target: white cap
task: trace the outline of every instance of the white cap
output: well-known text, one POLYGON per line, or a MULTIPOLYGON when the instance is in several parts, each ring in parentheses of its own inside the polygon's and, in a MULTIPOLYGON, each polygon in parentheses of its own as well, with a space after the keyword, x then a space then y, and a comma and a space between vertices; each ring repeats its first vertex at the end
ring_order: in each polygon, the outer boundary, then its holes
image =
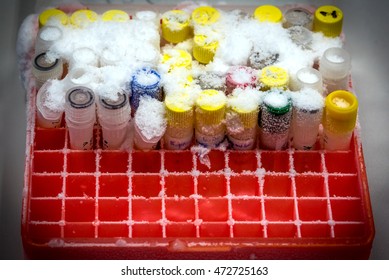
POLYGON ((92 90, 86 87, 78 86, 80 87, 74 87, 69 90, 66 94, 65 101, 65 111, 66 121, 69 121, 73 123, 84 124, 90 123, 95 121, 96 110, 95 109, 95 101, 94 94, 92 90))
POLYGON ((341 48, 328 48, 324 53, 320 61, 319 69, 323 76, 322 78, 339 80, 347 76, 351 69, 351 58, 348 52, 341 48))

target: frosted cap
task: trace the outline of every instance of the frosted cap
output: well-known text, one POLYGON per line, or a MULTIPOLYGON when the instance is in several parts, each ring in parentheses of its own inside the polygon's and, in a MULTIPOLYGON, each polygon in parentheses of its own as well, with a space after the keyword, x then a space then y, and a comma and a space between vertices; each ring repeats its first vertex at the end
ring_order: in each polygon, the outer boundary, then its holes
POLYGON ((300 7, 294 7, 296 8, 291 8, 286 11, 284 15, 285 22, 283 27, 288 28, 294 26, 303 26, 308 29, 312 29, 313 15, 312 13, 305 9, 300 7))
POLYGON ((56 67, 59 62, 59 59, 52 60, 47 57, 46 53, 41 53, 36 56, 34 60, 34 66, 37 70, 44 71, 49 71, 56 67))
POLYGON ((76 109, 81 109, 86 108, 90 106, 94 103, 94 94, 92 90, 86 87, 80 87, 75 87, 70 89, 66 94, 66 102, 69 102, 70 106, 76 109))
POLYGON ((135 73, 133 77, 132 86, 141 87, 147 89, 151 89, 156 87, 159 86, 159 85, 161 78, 158 72, 153 69, 149 68, 142 68, 135 73))
POLYGON ((348 75, 351 68, 351 58, 348 52, 341 48, 328 48, 324 53, 320 61, 319 69, 322 74, 324 78, 340 79, 348 75))
POLYGON ((116 100, 105 98, 100 98, 100 102, 103 107, 107 109, 114 110, 122 108, 128 103, 128 99, 126 94, 121 93, 117 93, 117 98, 116 100))
POLYGON ((292 102, 290 97, 285 93, 281 91, 271 91, 264 97, 263 102, 264 106, 272 113, 277 115, 281 115, 287 113, 291 108, 292 102))

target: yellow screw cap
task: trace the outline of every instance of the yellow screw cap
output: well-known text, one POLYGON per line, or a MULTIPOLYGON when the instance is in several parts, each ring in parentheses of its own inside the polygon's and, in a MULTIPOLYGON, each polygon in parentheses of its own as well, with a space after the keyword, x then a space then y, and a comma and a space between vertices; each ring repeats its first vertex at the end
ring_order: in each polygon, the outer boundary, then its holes
POLYGON ((48 9, 44 11, 39 15, 39 27, 42 27, 46 25, 49 20, 53 18, 59 21, 62 25, 66 25, 67 24, 69 19, 67 14, 64 12, 60 10, 56 9, 48 9))
POLYGON ((227 99, 224 93, 220 91, 209 89, 210 90, 205 90, 201 92, 196 100, 196 108, 197 106, 196 115, 196 121, 198 124, 209 125, 219 125, 224 119, 227 99))
POLYGON ((190 68, 192 63, 192 58, 190 54, 186 51, 182 50, 177 50, 173 49, 165 52, 162 57, 162 63, 165 64, 169 65, 169 71, 173 70, 174 69, 182 67, 186 68, 190 68))
POLYGON ((186 40, 190 37, 191 33, 191 29, 189 24, 190 22, 190 15, 184 11, 180 10, 172 10, 165 12, 162 16, 162 37, 167 41, 171 43, 178 43, 186 40))
POLYGON ((193 55, 195 59, 201 63, 206 64, 207 64, 213 60, 216 51, 218 46, 218 42, 216 41, 208 40, 207 36, 203 35, 195 35, 194 40, 193 51, 193 55))
POLYGON ((325 36, 330 37, 336 37, 340 35, 342 31, 343 17, 343 12, 337 6, 331 6, 322 6, 318 8, 315 12, 314 16, 313 29, 314 32, 322 32, 325 36))
POLYGON ((208 6, 203 6, 196 8, 192 13, 192 19, 194 23, 194 24, 203 25, 210 25, 216 22, 217 22, 220 17, 220 12, 216 9, 212 7, 208 6))
POLYGON ((121 22, 125 22, 129 21, 130 17, 129 17, 128 13, 125 12, 121 10, 109 10, 105 12, 104 12, 102 16, 102 20, 105 21, 121 22))
POLYGON ((189 94, 185 93, 180 93, 178 94, 171 94, 167 95, 165 99, 166 115, 168 126, 176 128, 188 128, 193 127, 194 120, 193 101, 189 94))
POLYGON ((267 22, 278 23, 282 21, 283 16, 281 11, 278 7, 271 5, 264 5, 256 8, 255 12, 254 10, 254 18, 261 22, 267 22))
POLYGON ((95 11, 87 10, 78 10, 71 15, 70 20, 71 24, 72 24, 77 27, 81 28, 93 22, 97 21, 98 17, 97 13, 93 12, 95 11))
POLYGON ((229 108, 232 112, 237 114, 245 129, 246 128, 252 128, 256 127, 258 119, 259 110, 259 106, 257 109, 250 111, 245 110, 241 110, 241 108, 233 107, 229 108))
POLYGON ((263 68, 261 72, 260 82, 263 84, 263 88, 264 90, 268 90, 271 88, 280 88, 285 89, 288 87, 289 81, 289 76, 288 72, 284 69, 280 67, 274 66, 268 66, 264 68, 263 68))

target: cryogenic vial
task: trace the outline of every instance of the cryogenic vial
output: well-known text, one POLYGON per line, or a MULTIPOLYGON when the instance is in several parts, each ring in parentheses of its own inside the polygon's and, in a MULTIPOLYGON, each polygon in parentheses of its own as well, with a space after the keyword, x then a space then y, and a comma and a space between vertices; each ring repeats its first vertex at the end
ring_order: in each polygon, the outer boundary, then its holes
POLYGON ((204 26, 211 25, 219 21, 220 16, 220 12, 216 9, 214 7, 206 6, 201 6, 195 9, 194 9, 191 15, 192 20, 195 27, 198 26, 204 26))
POLYGON ((313 39, 312 32, 304 27, 300 26, 294 26, 287 29, 288 34, 291 39, 295 44, 303 49, 309 49, 311 48, 311 44, 313 39))
POLYGON ((107 98, 100 97, 99 102, 97 108, 97 114, 100 125, 102 129, 103 149, 107 149, 110 150, 115 149, 119 149, 123 143, 126 137, 129 122, 131 118, 131 110, 128 98, 128 94, 124 92, 117 94, 117 98, 115 100, 107 98))
POLYGON ((74 87, 67 91, 65 99, 65 120, 69 131, 70 147, 71 149, 86 150, 92 149, 93 143, 93 129, 96 119, 96 110, 94 94, 92 90, 86 87, 79 86, 81 87, 74 87))
POLYGON ((238 88, 255 87, 257 82, 256 71, 253 69, 249 67, 243 66, 233 66, 235 67, 231 67, 227 73, 226 78, 226 84, 227 88, 226 93, 229 94, 236 88, 238 88))
POLYGON ((258 90, 249 88, 245 89, 238 88, 233 91, 232 95, 228 96, 227 103, 226 122, 227 132, 227 136, 234 150, 249 150, 254 148, 256 143, 258 114, 261 98, 263 93, 258 90))
POLYGON ((92 73, 91 73, 87 67, 83 66, 78 66, 76 67, 71 69, 66 77, 68 84, 69 88, 77 86, 86 86, 90 85, 93 81, 94 78, 92 73))
POLYGON ((140 98, 139 106, 134 118, 135 119, 134 130, 134 142, 135 148, 146 151, 156 149, 160 140, 164 134, 166 129, 165 107, 164 103, 147 95, 140 98))
POLYGON ((194 130, 194 119, 193 100, 189 94, 185 93, 180 93, 178 94, 170 94, 166 96, 165 101, 167 125, 166 131, 164 136, 164 140, 165 148, 171 150, 180 150, 187 149, 192 143, 193 136, 194 130))
POLYGON ((60 127, 63 113, 63 107, 58 105, 58 108, 52 108, 48 106, 49 98, 49 93, 48 89, 51 85, 51 81, 49 80, 40 88, 37 94, 36 102, 37 112, 37 126, 44 128, 56 128, 60 127))
POLYGON ((36 83, 36 88, 39 89, 47 80, 52 79, 61 79, 63 72, 63 64, 62 59, 58 58, 51 58, 45 52, 39 54, 35 56, 33 62, 32 73, 35 79, 36 83))
POLYGON ((131 85, 131 93, 130 104, 134 115, 139 105, 140 97, 146 95, 161 101, 162 100, 161 79, 160 74, 156 70, 149 68, 143 68, 137 71, 136 71, 132 78, 131 85))
POLYGON ((39 26, 41 28, 47 25, 51 25, 53 22, 54 24, 58 22, 62 24, 62 25, 66 25, 68 23, 69 19, 68 15, 64 12, 60 10, 56 9, 48 9, 39 14, 39 18, 38 16, 39 26))
POLYGON ((264 22, 279 23, 282 21, 283 16, 281 11, 278 7, 271 5, 264 5, 257 7, 254 12, 254 18, 260 22, 264 22))
POLYGON ((226 128, 224 122, 226 107, 226 102, 227 100, 225 95, 223 92, 214 90, 205 90, 201 92, 196 100, 195 119, 195 136, 197 143, 206 147, 210 148, 214 148, 224 141, 226 128))
POLYGON ((93 12, 95 11, 87 10, 79 10, 72 13, 72 15, 70 17, 70 23, 76 27, 81 28, 83 28, 91 24, 92 23, 97 21, 98 17, 97 13, 93 12))
POLYGON ((272 150, 281 150, 287 148, 289 137, 289 132, 291 123, 292 111, 292 104, 289 92, 273 89, 264 96, 259 120, 260 134, 260 143, 262 148, 272 150))
POLYGON ((214 56, 219 45, 219 42, 213 39, 210 39, 210 37, 206 35, 200 34, 195 34, 193 41, 193 57, 199 62, 203 64, 207 64, 213 61, 214 56))
POLYGON ((305 88, 299 92, 294 93, 292 96, 293 102, 292 126, 293 142, 293 147, 298 150, 311 150, 314 146, 316 142, 319 131, 319 127, 322 120, 322 117, 324 105, 324 99, 322 95, 317 91, 307 88, 305 88))
POLYGON ((297 91, 298 91, 305 88, 309 88, 317 91, 322 94, 323 94, 323 84, 322 77, 321 73, 317 70, 311 67, 306 67, 297 71, 295 79, 291 80, 290 86, 292 90, 297 91))
POLYGON ((351 68, 351 58, 348 52, 341 48, 328 48, 324 53, 320 61, 319 70, 322 75, 325 92, 327 95, 332 92, 336 90, 347 90, 348 86, 349 76, 351 68))
POLYGON ((313 29, 314 32, 322 32, 325 36, 330 37, 336 37, 340 35, 342 31, 343 17, 343 12, 338 7, 334 6, 326 5, 327 6, 322 6, 317 9, 314 14, 313 29))
POLYGON ((128 22, 130 19, 129 15, 125 12, 121 10, 109 10, 105 12, 104 12, 101 17, 102 20, 108 22, 106 21, 117 22, 128 22))
POLYGON ((46 25, 39 30, 36 40, 35 47, 35 54, 46 52, 54 45, 54 43, 59 41, 62 37, 62 33, 61 29, 55 26, 52 26, 46 25))
POLYGON ((309 11, 303 8, 299 7, 295 7, 287 10, 284 15, 284 20, 283 24, 284 28, 289 28, 295 26, 302 26, 309 30, 312 30, 313 20, 313 14, 309 11))
POLYGON ((198 83, 201 89, 204 90, 208 89, 212 89, 224 92, 226 91, 226 80, 225 76, 222 75, 214 72, 205 72, 198 77, 198 83))
POLYGON ((161 24, 162 32, 162 36, 167 42, 172 43, 179 43, 184 41, 190 38, 192 31, 190 25, 190 15, 186 12, 182 10, 172 10, 165 12, 162 16, 162 26, 161 24))
POLYGON ((283 68, 275 66, 267 66, 261 70, 259 79, 261 84, 261 89, 265 91, 274 88, 284 89, 284 90, 288 88, 289 84, 289 75, 287 71, 283 68))
POLYGON ((348 150, 350 147, 351 138, 356 124, 358 105, 358 101, 355 95, 350 92, 342 90, 331 92, 325 99, 325 107, 323 117, 323 141, 324 149, 329 150, 348 150))
POLYGON ((192 65, 192 58, 191 54, 184 50, 174 49, 170 49, 172 50, 164 51, 162 55, 162 59, 161 63, 164 68, 167 68, 167 72, 171 72, 171 71, 181 67, 183 68, 190 69, 192 65))
POLYGON ((251 67, 255 69, 262 69, 266 67, 274 64, 278 61, 279 57, 279 53, 270 53, 256 52, 252 52, 249 57, 248 64, 251 67))
POLYGON ((69 65, 69 69, 73 68, 77 66, 91 66, 98 67, 99 63, 99 59, 97 55, 92 49, 85 47, 81 48, 75 49, 70 60, 69 65))

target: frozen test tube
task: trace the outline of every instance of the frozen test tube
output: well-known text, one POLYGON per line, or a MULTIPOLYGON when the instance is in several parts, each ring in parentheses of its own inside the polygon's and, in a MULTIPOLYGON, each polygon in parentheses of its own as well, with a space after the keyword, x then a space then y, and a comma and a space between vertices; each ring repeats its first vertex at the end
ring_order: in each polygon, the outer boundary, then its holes
POLYGON ((81 48, 75 49, 70 60, 69 65, 69 69, 71 69, 78 66, 91 66, 98 67, 99 65, 99 60, 97 55, 92 49, 85 47, 81 48))
POLYGON ((172 10, 165 12, 162 16, 162 23, 161 27, 162 31, 162 36, 167 42, 172 43, 179 43, 184 41, 188 39, 191 35, 190 19, 190 15, 186 12, 182 10, 172 10))
POLYGON ((193 136, 194 132, 194 118, 193 101, 190 95, 186 93, 180 93, 176 94, 170 94, 166 96, 165 101, 166 112, 167 126, 164 138, 165 147, 170 150, 182 150, 188 148, 192 143, 193 136))
POLYGON ((233 91, 232 95, 229 95, 227 99, 226 125, 227 129, 227 136, 232 145, 232 148, 236 150, 249 150, 254 148, 256 143, 258 114, 261 98, 263 93, 255 89, 248 88, 244 89, 238 88, 233 91))
POLYGON ((227 73, 226 78, 227 94, 229 94, 236 88, 243 88, 250 87, 254 88, 256 85, 257 79, 255 70, 249 67, 243 66, 233 66, 235 67, 231 67, 227 73))
POLYGON ((44 11, 38 16, 39 26, 41 28, 47 25, 51 24, 52 21, 56 21, 62 24, 62 25, 66 25, 68 23, 69 19, 68 15, 64 12, 58 9, 48 9, 44 11))
POLYGON ((292 102, 288 92, 275 89, 275 90, 270 91, 264 96, 259 120, 260 134, 260 144, 264 149, 275 150, 281 150, 287 148, 292 115, 292 102))
POLYGON ((321 73, 317 70, 313 68, 309 67, 305 67, 297 71, 295 78, 291 81, 290 86, 292 90, 297 91, 298 91, 305 88, 310 88, 317 91, 322 94, 323 94, 323 82, 321 73))
POLYGON ((358 101, 355 95, 350 92, 342 90, 335 91, 328 95, 325 100, 325 107, 323 117, 323 139, 324 148, 327 150, 348 150, 350 147, 351 138, 356 124, 358 105, 358 101))
POLYGON ((316 143, 323 112, 324 104, 324 98, 319 92, 308 88, 306 88, 298 92, 292 94, 293 104, 292 125, 291 125, 293 136, 293 147, 298 150, 311 150, 316 143))
POLYGON ((62 59, 58 58, 49 58, 45 52, 39 54, 35 56, 33 62, 32 73, 35 79, 37 89, 39 89, 47 80, 52 79, 61 79, 63 72, 63 64, 62 59))
POLYGON ((63 113, 63 108, 59 110, 60 105, 58 108, 52 108, 47 104, 49 96, 49 88, 52 82, 49 80, 40 88, 37 94, 36 100, 37 114, 37 126, 44 128, 56 128, 60 127, 63 113))
POLYGON ((65 101, 65 118, 69 133, 70 145, 70 149, 89 150, 93 147, 93 129, 96 119, 96 114, 95 99, 93 91, 89 88, 80 86, 71 88, 66 94, 65 101))
POLYGON ((259 79, 263 90, 265 91, 274 88, 284 89, 284 90, 288 88, 289 84, 289 75, 287 71, 283 68, 276 66, 267 66, 260 71, 260 75, 259 79))
POLYGON ((161 78, 159 73, 153 69, 149 68, 143 68, 137 71, 136 71, 132 78, 131 85, 131 95, 130 102, 133 114, 134 114, 139 106, 141 96, 147 95, 160 101, 162 100, 161 78))
POLYGON ((104 12, 101 17, 102 20, 107 22, 111 21, 112 22, 128 22, 130 19, 129 15, 124 11, 120 10, 109 10, 105 12, 104 12))
POLYGON ((264 5, 257 7, 254 12, 254 18, 260 22, 264 22, 279 23, 282 21, 283 17, 282 12, 278 7, 271 5, 264 5))
POLYGON ((131 109, 129 103, 128 94, 124 92, 117 94, 117 98, 115 100, 107 98, 100 97, 99 102, 97 108, 97 112, 99 123, 102 129, 103 149, 107 149, 110 150, 115 149, 119 149, 123 143, 127 134, 128 124, 131 118, 131 109))
POLYGON ((61 29, 55 26, 46 25, 40 29, 37 35, 35 46, 35 54, 46 52, 53 46, 55 42, 59 41, 62 37, 62 33, 61 29))
POLYGON ((295 26, 302 26, 308 29, 308 30, 312 30, 313 20, 313 14, 309 11, 303 8, 299 7, 295 7, 287 10, 284 14, 284 20, 283 24, 284 28, 289 28, 295 26))
POLYGON ((193 41, 194 42, 193 47, 193 57, 199 62, 203 64, 207 64, 211 62, 213 59, 217 49, 220 43, 216 40, 212 39, 206 35, 200 34, 195 34, 193 41))
POLYGON ((227 100, 225 95, 223 92, 214 90, 203 90, 199 95, 196 100, 195 105, 196 106, 195 113, 195 136, 197 143, 206 147, 211 148, 216 148, 225 139, 225 135, 226 129, 224 121, 226 108, 226 104, 227 100))
POLYGON ((313 27, 313 32, 322 32, 325 36, 330 37, 336 37, 341 35, 343 22, 343 12, 338 7, 329 5, 325 5, 317 8, 314 14, 313 27))
POLYGON ((322 74, 325 91, 327 95, 332 92, 336 90, 348 90, 349 75, 351 68, 351 58, 348 52, 341 48, 328 48, 324 53, 321 59, 320 58, 319 70, 322 74))

